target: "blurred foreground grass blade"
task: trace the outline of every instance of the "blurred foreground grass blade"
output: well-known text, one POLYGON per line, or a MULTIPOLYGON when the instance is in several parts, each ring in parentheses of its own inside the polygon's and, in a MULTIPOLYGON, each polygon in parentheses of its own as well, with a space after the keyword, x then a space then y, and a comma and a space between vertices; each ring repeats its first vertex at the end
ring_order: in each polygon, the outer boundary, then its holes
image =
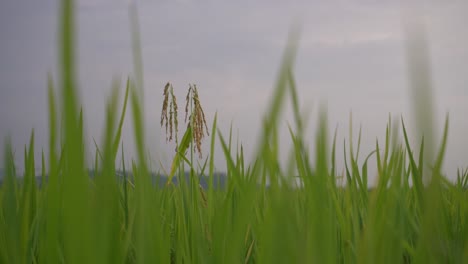
POLYGON ((44 191, 46 195, 45 199, 46 203, 45 208, 45 214, 44 241, 41 245, 39 258, 42 263, 55 263, 60 261, 59 244, 59 227, 60 203, 61 199, 59 191, 59 173, 59 162, 56 154, 57 140, 57 108, 52 77, 49 74, 48 81, 48 105, 49 127, 49 173, 47 186, 44 186, 44 191))
POLYGON ((144 110, 143 103, 144 96, 143 93, 144 90, 143 63, 141 47, 141 42, 139 20, 137 6, 137 1, 131 1, 129 5, 129 14, 131 34, 133 60, 134 72, 135 75, 134 80, 136 91, 139 98, 139 102, 144 110))
POLYGON ((288 69, 288 77, 289 83, 288 85, 290 89, 291 95, 291 99, 293 108, 293 112, 295 120, 297 132, 296 131, 298 140, 302 140, 303 134, 303 123, 299 107, 299 101, 296 84, 292 70, 293 69, 288 69))
POLYGON ((75 85, 75 63, 74 59, 75 53, 75 25, 74 0, 61 0, 60 41, 60 45, 61 52, 60 57, 61 61, 60 65, 62 86, 62 110, 65 127, 65 151, 63 189, 63 230, 65 258, 68 263, 90 263, 90 249, 91 241, 89 232, 91 223, 90 222, 88 194, 88 185, 89 179, 85 171, 83 135, 80 115, 78 111, 79 107, 78 94, 75 85))
POLYGON ((133 125, 135 137, 136 148, 137 150, 138 160, 141 165, 142 169, 147 169, 146 164, 145 152, 144 141, 144 129, 142 107, 140 103, 140 98, 138 95, 134 84, 132 84, 131 94, 131 98, 133 117, 133 125))
POLYGON ((138 165, 134 174, 136 199, 135 200, 135 250, 137 263, 168 263, 170 260, 169 225, 163 225, 159 210, 165 207, 158 195, 153 186, 153 181, 152 176, 149 172, 146 159, 145 141, 144 110, 144 86, 143 65, 140 38, 140 30, 138 21, 136 1, 132 1, 129 7, 129 15, 132 40, 135 79, 130 83, 131 101, 133 116, 133 125, 138 161, 138 165))
POLYGON ((414 19, 411 23, 407 25, 407 55, 409 67, 409 74, 416 122, 418 131, 423 133, 424 141, 424 153, 425 167, 430 167, 435 162, 433 170, 428 169, 422 176, 424 183, 428 183, 428 187, 424 191, 424 204, 422 205, 424 209, 421 221, 421 232, 414 261, 421 263, 452 263, 459 259, 450 238, 451 233, 448 229, 450 225, 448 216, 450 211, 446 204, 443 202, 447 194, 446 187, 442 185, 443 183, 440 170, 442 163, 446 145, 448 126, 448 117, 446 121, 441 148, 438 156, 434 161, 434 138, 435 124, 433 112, 434 110, 432 99, 430 63, 428 52, 428 43, 426 39, 424 24, 419 20, 414 19))
POLYGON ((127 105, 129 92, 130 90, 130 78, 127 78, 127 80, 125 94, 123 105, 119 122, 113 143, 113 153, 114 161, 117 154, 122 131, 122 129, 126 112, 127 105))
POLYGON ((118 217, 119 213, 119 190, 117 184, 115 165, 115 142, 118 142, 118 138, 114 138, 114 134, 116 123, 116 115, 119 96, 118 90, 120 83, 115 79, 112 86, 112 93, 109 101, 107 105, 106 118, 106 123, 105 132, 103 136, 103 161, 102 170, 96 173, 95 181, 96 185, 94 198, 96 197, 94 214, 96 220, 93 224, 94 234, 94 260, 97 263, 117 263, 123 259, 122 253, 123 249, 120 242, 120 222, 118 217))
POLYGON ((313 252, 310 261, 317 263, 336 263, 338 247, 336 237, 337 232, 336 225, 336 213, 334 209, 332 197, 338 189, 331 188, 336 185, 329 183, 336 180, 329 177, 328 162, 328 128, 326 111, 322 108, 319 114, 319 119, 318 130, 316 134, 316 155, 316 175, 313 176, 314 184, 307 189, 310 201, 309 217, 310 223, 310 232, 309 236, 313 239, 309 245, 309 250, 313 252), (320 240, 316 239, 318 237, 322 238, 320 240))
POLYGON ((12 143, 7 139, 5 146, 5 151, 4 153, 6 170, 5 177, 5 181, 2 187, 2 206, 1 204, 3 218, 3 222, 0 226, 2 230, 1 235, 5 237, 2 240, 7 242, 1 246, 6 248, 3 252, 1 258, 3 263, 20 263, 24 261, 24 252, 22 252, 21 239, 21 225, 20 216, 18 210, 18 189, 17 185, 16 172, 11 144, 12 143))
POLYGON ((21 222, 20 228, 21 232, 21 251, 23 256, 23 260, 27 262, 32 262, 32 249, 27 246, 30 246, 29 242, 31 237, 32 227, 33 221, 36 215, 37 204, 36 203, 36 181, 35 172, 34 149, 34 129, 31 133, 29 148, 25 156, 25 173, 22 186, 22 194, 20 206, 21 222))
POLYGON ((292 31, 289 38, 285 52, 283 56, 281 65, 273 94, 270 100, 269 107, 265 115, 263 122, 263 132, 258 151, 258 156, 261 157, 267 149, 270 142, 272 133, 277 130, 277 126, 284 103, 290 77, 289 73, 292 72, 293 65, 296 57, 299 35, 299 31, 292 31))
MULTIPOLYGON (((421 17, 414 17, 406 24, 406 55, 408 67, 411 97, 417 134, 418 137, 422 135, 425 139, 425 166, 431 166, 434 158, 434 140, 435 122, 433 113, 435 110, 432 95, 432 85, 428 42, 426 38, 426 31, 421 17)), ((428 183, 431 177, 431 171, 423 176, 423 182, 428 183)))
MULTIPOLYGON (((42 148, 41 155, 41 181, 40 186, 41 188, 45 188, 47 182, 46 181, 47 174, 46 169, 46 159, 45 154, 43 149, 42 148)), ((41 195, 44 195, 45 193, 46 192, 42 192, 41 195)))
POLYGON ((421 234, 417 250, 416 261, 427 263, 440 263, 444 262, 451 263, 455 263, 455 260, 462 258, 462 253, 456 251, 457 245, 452 242, 452 235, 450 231, 450 227, 449 210, 448 206, 444 201, 447 197, 447 188, 444 184, 440 169, 443 161, 447 139, 449 122, 447 116, 446 120, 441 145, 432 173, 432 179, 429 185, 425 190, 424 197, 425 201, 421 224, 421 234))

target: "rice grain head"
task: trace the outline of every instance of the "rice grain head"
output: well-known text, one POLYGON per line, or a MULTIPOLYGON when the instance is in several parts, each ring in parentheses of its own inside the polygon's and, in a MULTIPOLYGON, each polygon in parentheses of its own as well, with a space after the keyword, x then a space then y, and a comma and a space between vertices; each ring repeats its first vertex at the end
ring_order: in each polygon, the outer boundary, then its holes
POLYGON ((195 84, 189 84, 189 87, 186 98, 185 117, 185 122, 187 122, 187 117, 189 117, 188 127, 191 126, 193 130, 193 139, 195 144, 196 150, 199 154, 199 157, 202 158, 202 152, 201 148, 202 144, 202 141, 205 136, 205 131, 207 136, 209 136, 209 132, 207 124, 205 115, 203 109, 201 105, 197 87, 195 84), (189 116, 189 106, 190 104, 191 112, 189 116))
POLYGON ((165 126, 166 132, 166 141, 172 141, 175 135, 176 146, 176 150, 178 143, 178 123, 177 110, 178 108, 176 98, 173 91, 173 85, 168 82, 165 86, 163 94, 164 99, 161 114, 161 118, 160 122, 161 126, 165 126), (167 115, 169 110, 169 116, 167 115))

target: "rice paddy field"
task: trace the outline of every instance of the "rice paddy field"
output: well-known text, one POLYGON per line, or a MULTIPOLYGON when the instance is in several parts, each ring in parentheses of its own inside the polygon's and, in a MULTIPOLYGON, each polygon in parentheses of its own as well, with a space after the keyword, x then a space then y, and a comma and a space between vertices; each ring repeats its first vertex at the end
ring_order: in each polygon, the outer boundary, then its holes
MULTIPOLYGON (((271 97, 269 108, 265 112, 260 140, 254 160, 245 160, 242 147, 233 143, 232 134, 217 130, 217 118, 206 121, 202 106, 203 98, 195 85, 189 87, 187 98, 176 99, 170 82, 161 91, 161 124, 169 140, 176 144, 171 170, 158 172, 168 177, 167 184, 156 183, 148 165, 145 148, 142 77, 137 23, 133 22, 135 76, 130 76, 124 88, 115 85, 107 103, 107 114, 104 123, 105 142, 95 150, 94 164, 88 166, 83 136, 83 117, 80 111, 74 58, 75 42, 73 0, 63 0, 61 10, 60 52, 61 76, 50 76, 48 85, 49 125, 49 154, 40 160, 34 158, 34 132, 24 151, 24 175, 17 177, 12 148, 7 139, 5 146, 5 175, 0 190, 0 263, 468 263, 468 169, 459 168, 455 181, 449 181, 442 170, 449 123, 448 115, 440 138, 426 137, 412 149, 404 119, 388 123, 386 137, 375 141, 375 150, 370 153, 360 153, 360 133, 356 133, 357 145, 351 139, 343 148, 338 146, 336 137, 328 128, 326 111, 319 114, 314 149, 307 149, 304 134, 304 119, 300 114, 293 70, 298 34, 291 34, 271 97), (291 154, 285 167, 279 158, 279 137, 280 116, 288 99, 293 108, 294 118, 290 123, 291 154), (138 158, 127 161, 121 139, 123 122, 132 122, 138 158), (224 156, 227 168, 225 185, 219 187, 214 164, 214 155, 224 156), (369 185, 369 166, 377 167, 376 185, 369 185), (345 158, 344 170, 338 169, 336 163, 337 156, 345 158), (201 144, 209 144, 210 152, 202 153, 201 144), (221 144, 223 153, 215 153, 215 144, 221 144), (127 111, 131 112, 132 120, 123 119, 127 111), (206 188, 200 187, 201 178, 208 183, 206 188), (42 168, 42 172, 36 175, 36 168, 42 168), (116 163, 118 158, 125 162, 116 163)), ((413 102, 422 127, 433 120, 426 109, 432 105, 421 96, 413 102)))

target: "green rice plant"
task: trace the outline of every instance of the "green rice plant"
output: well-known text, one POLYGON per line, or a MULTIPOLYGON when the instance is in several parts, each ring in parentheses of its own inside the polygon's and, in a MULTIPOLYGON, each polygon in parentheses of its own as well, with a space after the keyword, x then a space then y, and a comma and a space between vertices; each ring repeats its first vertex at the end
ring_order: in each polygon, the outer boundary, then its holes
POLYGON ((251 162, 245 160, 242 142, 233 142, 232 127, 226 134, 217 126, 219 115, 215 115, 210 131, 201 104, 199 91, 195 85, 189 85, 185 110, 187 126, 179 143, 178 108, 172 85, 168 82, 163 92, 160 124, 166 129, 166 141, 175 139, 176 149, 170 170, 164 173, 152 171, 147 157, 143 103, 143 67, 136 7, 133 3, 130 8, 134 61, 134 72, 126 81, 122 103, 119 109, 121 83, 115 78, 107 104, 101 144, 96 143, 93 170, 87 168, 83 135, 84 119, 74 72, 74 6, 72 0, 63 0, 61 9, 60 72, 58 85, 49 74, 48 81, 49 150, 48 163, 42 151, 40 182, 36 174, 34 130, 24 151, 24 174, 18 177, 14 151, 7 138, 5 146, 5 177, 0 187, 0 263, 464 263, 468 262, 468 169, 459 169, 456 182, 448 181, 442 171, 450 119, 447 115, 438 152, 435 147, 435 122, 427 110, 432 110, 430 84, 427 69, 419 77, 420 61, 425 61, 425 52, 413 55, 414 43, 409 46, 410 72, 416 94, 414 103, 417 120, 429 120, 417 125, 423 134, 417 147, 413 147, 403 118, 395 123, 390 117, 382 140, 376 139, 375 149, 368 153, 361 154, 361 129, 357 135, 357 143, 351 129, 341 149, 336 129, 333 138, 329 137, 326 109, 322 108, 318 114, 314 149, 309 151, 305 128, 306 118, 302 115, 294 74, 294 65, 299 39, 298 31, 293 31, 284 54, 278 76, 263 123, 255 154, 251 162), (288 97, 291 101, 293 121, 289 126, 291 145, 285 167, 280 159, 279 128, 288 97), (130 104, 137 155, 135 159, 126 160, 121 136, 128 103, 130 104), (220 144, 227 168, 225 178, 218 176, 214 160, 216 144, 220 144), (377 184, 369 185, 369 164, 376 164, 377 184), (202 143, 210 136, 210 144, 206 159, 201 155, 202 143), (337 155, 344 155, 345 165, 342 172, 337 169, 336 159, 337 155), (167 185, 156 182, 167 175, 167 185), (115 163, 121 147, 121 164, 115 163))

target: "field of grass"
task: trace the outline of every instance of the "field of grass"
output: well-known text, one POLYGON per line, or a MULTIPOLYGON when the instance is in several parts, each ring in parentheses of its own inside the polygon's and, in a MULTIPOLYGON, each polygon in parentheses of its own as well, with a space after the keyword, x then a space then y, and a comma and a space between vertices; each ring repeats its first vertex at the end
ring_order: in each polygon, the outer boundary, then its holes
MULTIPOLYGON (((50 155, 40 161, 34 160, 34 133, 24 152, 24 177, 17 179, 12 150, 8 142, 5 147, 5 178, 0 189, 0 263, 468 263, 468 170, 460 170, 456 182, 449 182, 441 170, 447 137, 448 117, 438 148, 432 147, 434 139, 422 141, 417 149, 411 149, 404 122, 388 123, 386 137, 376 143, 374 152, 362 154, 351 139, 344 149, 338 148, 334 136, 330 147, 326 113, 320 115, 314 152, 315 162, 310 161, 311 152, 305 148, 304 121, 300 114, 293 70, 298 35, 293 33, 286 49, 271 100, 263 120, 262 134, 254 161, 245 161, 242 148, 234 145, 230 135, 217 130, 216 117, 211 123, 206 121, 195 85, 189 90, 186 109, 188 126, 177 118, 177 107, 169 84, 161 100, 163 110, 161 125, 167 128, 168 137, 177 143, 171 170, 164 173, 170 177, 179 177, 178 184, 169 183, 163 186, 155 186, 147 164, 142 106, 143 88, 137 17, 135 10, 131 9, 135 65, 135 76, 128 78, 123 98, 119 97, 119 87, 116 83, 108 102, 104 144, 97 148, 93 166, 94 176, 90 177, 85 155, 83 135, 83 122, 74 71, 74 23, 73 0, 63 0, 61 11, 60 49, 61 65, 60 84, 55 89, 53 77, 49 78, 50 155), (278 119, 288 97, 293 105, 294 121, 290 128, 290 139, 293 146, 287 166, 282 166, 279 157, 278 119), (116 157, 125 158, 120 136, 127 106, 131 112, 138 159, 116 164, 116 157), (215 186, 214 155, 223 155, 227 165, 227 181, 224 187, 215 186), (379 174, 376 186, 368 186, 368 165, 374 161, 379 174), (346 163, 344 174, 338 174, 335 160, 338 155, 344 155, 346 163), (210 153, 200 153, 199 143, 209 134, 210 153), (208 177, 208 188, 201 188, 199 182, 201 177, 208 177), (224 153, 214 153, 214 144, 221 144, 224 153), (395 137, 398 127, 403 131, 402 139, 395 137), (40 187, 36 181, 36 176, 43 177, 40 187), (35 176, 37 166, 43 169, 41 174, 35 176), (182 127, 182 138, 178 138, 178 127, 182 127), (122 172, 123 180, 115 176, 117 171, 122 172), (123 100, 123 108, 118 110, 119 99, 123 100)), ((415 111, 424 120, 432 120, 429 111, 415 111)), ((428 108, 429 104, 415 100, 414 104, 428 108)))

